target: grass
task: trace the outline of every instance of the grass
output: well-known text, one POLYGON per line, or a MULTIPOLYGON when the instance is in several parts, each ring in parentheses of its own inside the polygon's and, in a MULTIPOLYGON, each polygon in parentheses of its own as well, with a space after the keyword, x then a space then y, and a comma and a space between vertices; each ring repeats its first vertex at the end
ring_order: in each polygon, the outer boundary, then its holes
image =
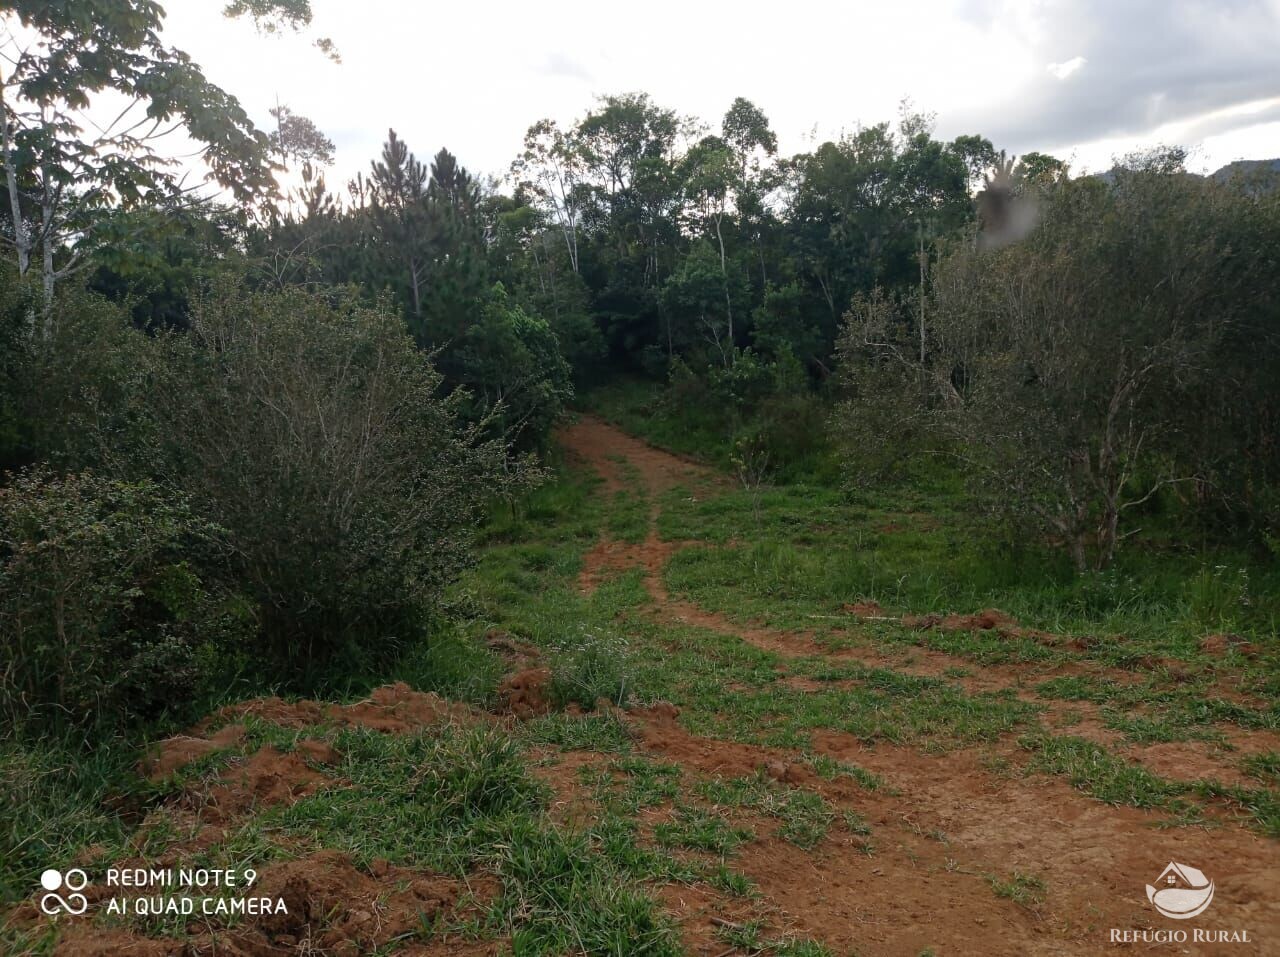
POLYGON ((777 822, 776 836, 806 850, 811 850, 825 839, 837 816, 817 792, 775 784, 762 774, 749 778, 724 779, 714 778, 701 783, 697 789, 698 796, 716 806, 726 806, 754 811, 777 822))
POLYGON ((11 739, 0 743, 0 797, 7 809, 0 817, 0 902, 12 902, 28 895, 42 870, 51 867, 64 870, 73 864, 77 850, 95 844, 120 847, 151 798, 151 792, 133 771, 138 755, 137 743, 120 738, 87 750, 77 742, 27 742, 11 739))
POLYGON ((1194 824, 1205 823, 1208 807, 1221 805, 1266 836, 1280 839, 1280 798, 1274 789, 1225 786, 1213 780, 1179 782, 1163 779, 1138 765, 1131 764, 1093 743, 1073 736, 1039 735, 1020 739, 1019 744, 1033 754, 1028 770, 1066 776, 1073 786, 1107 803, 1168 812, 1173 823, 1194 824))
MULTIPOLYGON (((982 758, 992 776, 1057 775, 1097 801, 1148 809, 1171 825, 1218 823, 1232 817, 1270 837, 1280 837, 1280 755, 1272 751, 1232 759, 1250 784, 1170 781, 1083 737, 1047 731, 1030 696, 1087 706, 1132 744, 1198 739, 1225 750, 1224 728, 1280 730, 1280 684, 1275 636, 1280 576, 1239 553, 1200 553, 1151 538, 1106 575, 1076 577, 1054 553, 1027 545, 1009 549, 967 508, 951 475, 928 474, 914 486, 848 495, 829 487, 798 483, 700 498, 679 487, 653 498, 626 464, 618 462, 623 488, 608 494, 588 475, 565 469, 515 507, 495 507, 482 529, 476 564, 447 594, 444 620, 387 675, 352 675, 340 690, 354 697, 389 679, 489 708, 508 663, 488 648, 484 636, 496 630, 537 648, 552 671, 553 713, 509 726, 445 726, 397 736, 325 724, 298 731, 248 717, 245 742, 153 786, 136 776, 141 740, 113 740, 89 751, 71 746, 0 744, 0 781, 17 811, 0 824, 0 890, 7 902, 28 896, 41 866, 66 866, 92 844, 104 861, 180 848, 192 835, 161 814, 141 833, 136 826, 147 809, 217 773, 231 758, 269 744, 287 752, 301 736, 324 736, 342 756, 338 782, 287 807, 263 808, 192 859, 216 865, 264 863, 326 847, 344 851, 361 867, 377 861, 452 875, 491 874, 501 890, 474 915, 423 926, 420 941, 447 933, 503 942, 511 954, 680 954, 677 931, 654 891, 664 883, 699 884, 742 906, 759 904, 759 889, 733 862, 750 841, 782 841, 808 852, 836 840, 875 855, 868 821, 823 789, 912 803, 882 775, 825 753, 815 744, 841 734, 859 746, 937 752, 1006 742, 982 758), (577 587, 584 556, 604 533, 623 542, 642 542, 655 512, 661 537, 701 543, 677 553, 664 574, 671 593, 725 618, 811 634, 823 651, 874 650, 876 666, 824 653, 783 654, 753 646, 730 632, 655 617, 641 570, 611 573, 588 595, 577 587), (786 750, 822 782, 815 788, 788 786, 763 773, 716 776, 660 759, 640 748, 634 729, 610 704, 674 703, 683 733, 786 750), (860 621, 840 609, 854 601, 878 601, 890 620, 904 614, 1001 608, 1029 627, 1081 638, 1077 646, 975 632, 917 631, 894 621, 860 621), (965 682, 993 664, 1042 669, 1064 664, 1073 673, 1029 682, 1022 692, 967 692, 965 682), (589 752, 575 779, 586 811, 555 814, 540 768, 589 752), (1262 650, 1258 657, 1210 658, 1199 647, 1208 629, 1238 632, 1262 650), (911 675, 894 666, 923 647, 952 654, 957 663, 936 676, 911 675), (1240 694, 1220 693, 1227 670, 1240 694)), ((720 927, 723 944, 755 953, 816 957, 830 952, 819 942, 782 936, 755 919, 720 927)), ((1034 911, 1049 899, 1040 876, 1016 872, 986 875, 994 894, 1034 911)), ((10 928, 0 944, 15 953, 47 952, 53 940, 10 928)), ((607 412, 635 425, 642 396, 623 391, 607 412)), ((706 438, 695 429, 669 445, 690 451, 706 438)), ((185 925, 160 921, 145 929, 180 936, 185 925)), ((663 441, 659 421, 642 434, 663 441)), ((919 832, 945 844, 946 833, 919 832)))
POLYGON ((1016 870, 1005 879, 997 875, 992 875, 988 879, 996 896, 1008 899, 1021 906, 1033 910, 1042 906, 1047 897, 1047 886, 1040 876, 1025 874, 1016 870))

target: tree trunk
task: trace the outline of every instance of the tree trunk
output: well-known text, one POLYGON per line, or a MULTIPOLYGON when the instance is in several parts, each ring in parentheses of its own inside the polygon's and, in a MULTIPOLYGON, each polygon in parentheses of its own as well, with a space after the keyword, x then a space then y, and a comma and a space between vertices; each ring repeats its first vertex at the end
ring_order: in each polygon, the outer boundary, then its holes
POLYGON ((55 280, 54 264, 53 207, 54 199, 51 191, 49 166, 45 165, 42 170, 42 202, 41 206, 42 224, 41 242, 42 258, 43 324, 43 336, 48 341, 52 336, 54 284, 55 280))
POLYGON ((919 268, 919 328, 920 350, 920 363, 923 368, 926 358, 925 298, 925 281, 926 273, 923 227, 918 223, 918 238, 919 246, 918 250, 919 268))
POLYGON ((721 230, 721 217, 716 215, 715 220, 716 237, 718 241, 722 274, 722 281, 726 305, 726 310, 728 326, 728 337, 731 356, 734 343, 734 328, 730 293, 727 278, 727 269, 726 252, 721 230))
POLYGON ((4 99, 4 81, 0 76, 0 122, 3 132, 3 158, 12 220, 14 228, 14 240, 20 277, 25 275, 30 265, 30 241, 22 216, 18 183, 18 174, 13 155, 12 133, 9 122, 8 109, 4 99))
POLYGON ((1078 573, 1082 573, 1086 571, 1088 566, 1085 539, 1084 533, 1077 531, 1070 537, 1070 549, 1074 567, 1078 573))

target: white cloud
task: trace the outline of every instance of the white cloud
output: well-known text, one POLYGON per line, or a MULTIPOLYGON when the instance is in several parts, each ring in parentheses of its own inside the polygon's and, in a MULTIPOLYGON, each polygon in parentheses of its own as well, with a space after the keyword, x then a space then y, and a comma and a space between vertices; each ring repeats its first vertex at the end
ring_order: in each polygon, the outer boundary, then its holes
POLYGON ((314 0, 314 34, 333 38, 344 61, 334 66, 310 46, 309 36, 258 37, 247 23, 226 21, 210 0, 169 0, 166 39, 187 51, 263 125, 277 99, 314 120, 338 145, 334 186, 368 166, 392 126, 423 160, 445 145, 476 174, 505 174, 530 123, 545 116, 569 123, 603 94, 643 89, 662 105, 715 124, 736 95, 752 99, 770 116, 784 152, 795 152, 857 126, 893 119, 904 95, 922 110, 937 112, 941 137, 978 132, 1014 153, 1035 149, 1090 159, 1138 148, 1167 124, 1214 116, 1213 130, 1201 132, 1206 152, 1223 148, 1222 163, 1246 145, 1277 156, 1280 146, 1261 137, 1227 137, 1232 129, 1256 126, 1263 117, 1221 117, 1221 110, 1262 98, 1275 51, 1260 39, 1280 20, 1278 0, 1243 0, 1227 9, 1216 0, 1189 0, 1173 12, 1158 0, 1113 5, 1109 0, 903 0, 894 4, 832 4, 825 0, 791 0, 782 11, 776 3, 649 0, 641 7, 576 0, 490 0, 482 5, 373 0, 314 0))
POLYGON ((1048 72, 1059 80, 1065 80, 1080 69, 1088 62, 1086 58, 1082 56, 1076 56, 1068 60, 1060 63, 1052 63, 1047 66, 1048 72))

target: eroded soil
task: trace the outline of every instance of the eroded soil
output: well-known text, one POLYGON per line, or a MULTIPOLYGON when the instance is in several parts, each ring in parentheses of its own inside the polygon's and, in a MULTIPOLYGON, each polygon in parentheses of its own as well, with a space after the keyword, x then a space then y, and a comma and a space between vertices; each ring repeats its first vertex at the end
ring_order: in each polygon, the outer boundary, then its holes
MULTIPOLYGON (((1210 872, 1217 888, 1211 910, 1198 926, 1249 930, 1254 944, 1187 944, 1177 952, 1210 954, 1280 952, 1280 845, 1233 822, 1164 829, 1162 815, 1101 802, 1077 791, 1063 778, 1009 773, 1018 761, 1017 745, 1007 740, 933 756, 908 747, 866 746, 847 733, 815 732, 814 750, 876 772, 889 786, 874 793, 846 784, 833 786, 800 769, 795 783, 818 789, 833 803, 854 809, 886 837, 868 857, 858 841, 826 841, 810 852, 778 839, 758 839, 742 850, 737 862, 761 888, 774 924, 827 943, 837 953, 917 955, 943 941, 942 954, 1093 954, 1108 949, 1110 928, 1178 928, 1151 909, 1143 888, 1173 859, 1210 872), (1015 874, 1040 875, 1046 886, 1041 900, 1019 904, 995 895, 993 884, 1015 874)), ((1174 781, 1213 778, 1225 784, 1241 783, 1239 755, 1276 749, 1280 736, 1267 732, 1224 728, 1235 754, 1198 741, 1132 746, 1101 724, 1092 703, 1043 700, 1030 689, 1051 676, 1086 674, 1131 683, 1135 675, 1085 660, 1050 666, 983 665, 928 648, 914 647, 905 655, 867 643, 832 651, 809 634, 737 622, 671 595, 662 578, 665 565, 686 542, 661 540, 653 519, 646 539, 637 545, 603 539, 586 556, 579 584, 586 590, 624 569, 640 568, 658 618, 726 634, 785 658, 822 656, 952 681, 968 693, 1009 691, 1040 708, 1046 731, 1062 730, 1065 711, 1073 711, 1067 733, 1103 742, 1130 761, 1174 781)), ((594 418, 584 417, 561 434, 564 447, 599 473, 610 491, 622 482, 619 460, 626 462, 652 498, 677 485, 713 492, 719 477, 694 463, 663 453, 594 418)), ((762 768, 799 768, 792 753, 689 735, 670 712, 639 716, 645 749, 700 773, 733 776, 762 768)), ((1024 628, 997 608, 970 615, 929 615, 901 621, 906 628, 991 631, 1004 639, 1066 646, 1074 639, 1024 628)), ((688 942, 699 954, 733 953, 707 937, 705 896, 680 889, 664 895, 682 912, 688 942)), ((854 603, 843 610, 854 619, 889 619, 875 603, 854 603)))
MULTIPOLYGON (((1062 776, 1023 773, 1025 755, 1012 735, 944 751, 863 741, 842 731, 817 728, 806 752, 694 734, 679 707, 662 702, 622 711, 596 704, 625 722, 636 758, 679 775, 681 793, 641 803, 635 816, 642 845, 701 869, 725 863, 749 881, 753 893, 737 893, 704 880, 655 882, 649 889, 675 920, 686 952, 709 957, 783 952, 787 940, 813 940, 837 955, 1048 955, 1110 952, 1225 954, 1280 953, 1280 844, 1251 830, 1227 809, 1195 826, 1167 826, 1169 815, 1095 800, 1062 776), (1190 927, 1248 931, 1251 944, 1119 945, 1109 943, 1111 930, 1181 930, 1150 907, 1144 889, 1172 859, 1200 868, 1216 882, 1212 908, 1190 927), (775 798, 817 794, 830 821, 807 842, 788 836, 766 806, 722 803, 704 786, 751 781, 775 798), (726 855, 661 842, 658 833, 693 806, 741 828, 740 845, 726 855), (870 777, 818 773, 822 758, 863 770, 870 777)), ((446 725, 508 727, 548 714, 550 674, 536 647, 498 631, 485 639, 509 664, 492 713, 394 684, 348 705, 264 698, 224 707, 186 734, 158 743, 140 769, 155 782, 179 782, 142 820, 133 842, 137 866, 172 867, 230 839, 257 814, 351 786, 334 742, 342 728, 405 736, 446 725), (255 744, 254 726, 294 731, 288 743, 255 744)), ((790 663, 819 658, 946 680, 968 695, 1006 692, 1035 707, 1044 733, 1084 737, 1167 779, 1241 783, 1239 756, 1277 749, 1276 735, 1223 727, 1234 753, 1197 740, 1136 746, 1105 725, 1095 704, 1042 699, 1033 688, 1048 677, 1083 674, 1119 683, 1135 677, 1081 657, 1053 665, 985 665, 927 647, 884 646, 871 635, 835 649, 814 634, 736 621, 670 593, 663 571, 680 548, 707 546, 658 536, 659 497, 677 487, 705 497, 727 487, 721 475, 645 444, 587 416, 560 434, 563 446, 578 466, 598 471, 608 495, 632 488, 647 497, 648 532, 638 543, 603 537, 585 555, 578 586, 587 593, 629 569, 641 571, 654 621, 728 637, 776 655, 785 688, 800 694, 828 689, 833 683, 785 671, 790 663)), ((440 874, 299 844, 293 853, 264 867, 255 893, 286 900, 289 913, 190 924, 181 934, 101 922, 67 923, 52 952, 65 955, 510 954, 512 942, 451 933, 422 935, 424 925, 464 926, 504 893, 501 882, 482 867, 464 875, 440 874)), ((549 816, 569 829, 585 826, 602 814, 602 795, 627 784, 631 773, 607 753, 575 747, 538 746, 529 751, 532 773, 550 789, 549 816)), ((940 614, 902 622, 906 628, 992 632, 1004 640, 1066 646, 1074 639, 1025 628, 995 608, 967 616, 940 614)), ((842 612, 853 628, 894 618, 874 603, 852 601, 842 612)), ((8 915, 18 925, 41 921, 34 897, 8 915)), ((92 904, 110 893, 100 886, 87 892, 92 904)))

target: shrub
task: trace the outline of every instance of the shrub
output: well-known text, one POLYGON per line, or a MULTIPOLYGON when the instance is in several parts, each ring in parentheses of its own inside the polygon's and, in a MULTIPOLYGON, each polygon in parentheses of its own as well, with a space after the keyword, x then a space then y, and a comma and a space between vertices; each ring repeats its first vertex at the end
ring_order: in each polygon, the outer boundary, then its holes
POLYGON ((463 384, 472 400, 471 420, 481 422, 487 415, 492 425, 528 448, 544 443, 553 423, 573 395, 572 372, 561 353, 556 334, 544 319, 526 312, 498 282, 478 304, 477 313, 460 340, 440 354, 440 364, 451 380, 463 384))
POLYGON ((352 296, 291 290, 258 294, 225 288, 195 306, 189 333, 168 340, 170 374, 159 377, 166 393, 154 404, 172 424, 162 467, 175 485, 190 489, 212 521, 225 528, 234 550, 237 585, 256 603, 264 653, 280 670, 279 677, 297 686, 311 683, 344 652, 356 649, 367 665, 389 658, 418 633, 445 586, 468 560, 472 528, 490 497, 513 492, 534 474, 524 460, 508 460, 502 441, 482 438, 485 423, 463 426, 457 413, 466 396, 440 397, 441 377, 406 332, 402 320, 388 308, 362 306, 352 296))
POLYGON ((549 662, 552 674, 552 696, 556 704, 562 706, 573 701, 590 709, 598 699, 604 698, 618 705, 624 703, 628 694, 634 691, 627 646, 621 638, 613 635, 597 635, 584 630, 577 635, 554 646, 550 651, 549 662))
POLYGON ((235 629, 201 578, 194 560, 217 549, 216 530, 195 518, 185 500, 146 481, 126 484, 85 473, 60 478, 42 470, 21 474, 0 495, 0 628, 5 636, 3 671, 0 675, 0 709, 10 722, 34 727, 89 723, 122 724, 153 716, 189 699, 197 683, 196 650, 199 641, 229 640, 235 629))

